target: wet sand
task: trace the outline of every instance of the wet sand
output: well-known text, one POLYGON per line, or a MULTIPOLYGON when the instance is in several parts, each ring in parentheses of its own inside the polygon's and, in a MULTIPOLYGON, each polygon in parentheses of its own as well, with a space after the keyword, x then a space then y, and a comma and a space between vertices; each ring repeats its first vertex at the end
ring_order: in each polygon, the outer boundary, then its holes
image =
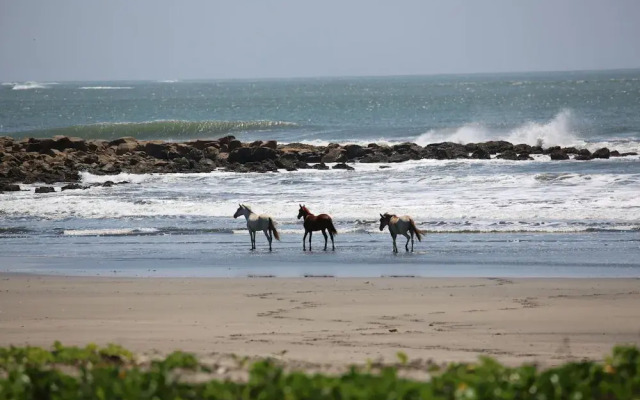
POLYGON ((640 279, 510 279, 488 278, 269 278, 219 279, 51 277, 0 273, 0 345, 51 345, 56 339, 70 345, 118 343, 138 353, 170 352, 177 349, 195 352, 205 358, 228 357, 231 353, 243 356, 271 356, 293 364, 337 368, 370 360, 395 362, 397 352, 403 351, 412 359, 432 360, 438 362, 473 361, 480 355, 488 355, 510 364, 537 362, 546 366, 570 360, 601 359, 618 343, 640 344, 640 279))

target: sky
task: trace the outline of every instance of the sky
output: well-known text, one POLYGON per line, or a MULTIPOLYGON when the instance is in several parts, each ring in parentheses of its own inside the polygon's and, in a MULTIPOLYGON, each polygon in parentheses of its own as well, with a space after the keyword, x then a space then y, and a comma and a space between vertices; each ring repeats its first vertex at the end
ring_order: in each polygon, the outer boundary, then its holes
POLYGON ((207 79, 442 74, 640 68, 640 0, 341 0, 308 1, 294 0, 0 0, 0 81, 138 80, 143 79, 207 79))

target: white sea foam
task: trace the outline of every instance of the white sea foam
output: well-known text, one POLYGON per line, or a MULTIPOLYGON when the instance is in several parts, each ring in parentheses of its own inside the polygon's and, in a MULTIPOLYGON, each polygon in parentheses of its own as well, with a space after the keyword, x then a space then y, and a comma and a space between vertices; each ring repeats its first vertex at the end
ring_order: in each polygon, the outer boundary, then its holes
POLYGON ((133 89, 133 87, 127 86, 84 86, 79 88, 79 89, 84 90, 122 90, 133 89))
MULTIPOLYGON (((636 199, 640 188, 640 174, 598 172, 597 161, 589 162, 595 167, 582 173, 570 165, 587 165, 577 161, 565 161, 566 170, 559 170, 547 161, 520 162, 501 160, 419 160, 385 166, 390 168, 380 169, 378 164, 355 164, 356 171, 331 170, 327 171, 304 170, 274 174, 239 174, 228 172, 214 172, 207 174, 165 174, 98 176, 82 173, 82 183, 99 183, 107 180, 132 182, 111 187, 96 187, 85 190, 58 192, 45 196, 35 194, 31 191, 9 192, 2 195, 2 212, 8 217, 37 217, 51 219, 82 218, 92 219, 171 218, 196 218, 229 220, 223 228, 244 228, 243 222, 231 219, 239 202, 251 205, 256 212, 271 214, 285 230, 300 224, 296 219, 299 203, 304 203, 315 213, 329 213, 342 228, 375 232, 375 218, 381 211, 412 215, 426 231, 550 231, 565 232, 616 227, 640 227, 640 205, 636 199), (358 221, 374 221, 361 225, 358 221)), ((621 159, 605 161, 623 166, 632 161, 621 159)))
POLYGON ((63 233, 66 236, 125 236, 129 235, 150 234, 158 232, 157 228, 125 228, 121 229, 76 229, 64 230, 63 233))
POLYGON ((578 138, 577 133, 574 128, 574 117, 570 110, 563 110, 547 123, 528 122, 514 129, 503 132, 492 130, 479 123, 468 124, 457 128, 449 129, 431 130, 419 136, 415 140, 416 144, 424 145, 441 142, 474 143, 492 140, 505 140, 515 144, 525 143, 531 145, 541 145, 545 147, 556 146, 570 146, 585 142, 578 138))
POLYGON ((54 83, 41 83, 30 81, 22 83, 14 83, 12 89, 13 90, 24 90, 41 89, 45 89, 49 87, 47 86, 54 83))

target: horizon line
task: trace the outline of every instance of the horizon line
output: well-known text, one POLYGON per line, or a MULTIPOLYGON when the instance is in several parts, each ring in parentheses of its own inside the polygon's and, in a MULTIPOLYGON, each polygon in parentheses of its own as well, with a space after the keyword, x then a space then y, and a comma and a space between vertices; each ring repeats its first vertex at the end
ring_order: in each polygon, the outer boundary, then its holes
POLYGON ((34 82, 38 83, 55 82, 62 83, 85 82, 153 82, 172 81, 183 82, 214 81, 243 81, 280 80, 325 79, 343 79, 366 78, 388 78, 411 77, 461 76, 486 75, 534 74, 573 73, 640 71, 640 66, 634 67, 611 68, 599 69, 578 69, 536 70, 519 70, 487 72, 469 72, 435 73, 397 74, 379 75, 375 74, 369 75, 316 75, 284 76, 260 77, 238 77, 216 78, 155 78, 133 79, 129 78, 113 79, 91 79, 79 80, 73 79, 21 80, 6 80, 0 79, 2 84, 34 82))

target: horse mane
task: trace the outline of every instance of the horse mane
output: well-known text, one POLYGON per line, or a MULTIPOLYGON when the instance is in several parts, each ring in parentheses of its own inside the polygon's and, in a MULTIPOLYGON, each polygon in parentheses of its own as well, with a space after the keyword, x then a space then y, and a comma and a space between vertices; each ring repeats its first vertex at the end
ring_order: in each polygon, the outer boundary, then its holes
POLYGON ((398 217, 395 214, 384 213, 383 217, 385 218, 398 217))
POLYGON ((311 214, 310 210, 304 205, 302 205, 301 208, 303 210, 308 214, 311 214))

